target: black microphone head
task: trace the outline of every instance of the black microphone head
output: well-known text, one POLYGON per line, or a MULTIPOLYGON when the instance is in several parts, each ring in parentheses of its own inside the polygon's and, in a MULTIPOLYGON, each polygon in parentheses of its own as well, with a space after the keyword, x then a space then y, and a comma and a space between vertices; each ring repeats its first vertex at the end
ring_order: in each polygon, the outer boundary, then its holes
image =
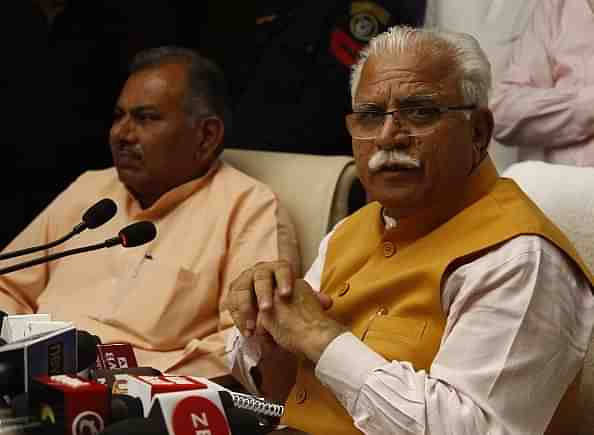
POLYGON ((24 391, 24 370, 22 367, 23 363, 19 364, 14 358, 11 358, 7 361, 0 361, 0 394, 4 395, 13 396, 24 391))
POLYGON ((29 394, 24 392, 11 398, 10 404, 14 417, 27 417, 31 416, 31 412, 29 398, 29 394))
POLYGON ((164 422, 145 418, 132 418, 123 420, 107 426, 99 435, 137 435, 135 434, 144 435, 168 435, 168 432, 164 422))
POLYGON ((114 422, 121 421, 127 419, 140 417, 144 416, 143 406, 141 400, 137 397, 130 396, 125 394, 113 394, 111 398, 111 421, 114 422))
POLYGON ((134 247, 139 246, 153 240, 156 236, 157 232, 156 227, 151 221, 141 221, 129 225, 121 230, 118 234, 118 237, 122 246, 127 247, 134 247))
POLYGON ((112 200, 108 198, 104 198, 96 203, 85 212, 82 218, 82 220, 86 228, 94 229, 102 225, 109 220, 116 214, 117 208, 116 203, 112 200))
POLYGON ((77 367, 77 371, 82 371, 92 366, 96 363, 97 353, 97 345, 101 344, 101 340, 96 336, 82 330, 77 330, 77 358, 78 362, 77 367))

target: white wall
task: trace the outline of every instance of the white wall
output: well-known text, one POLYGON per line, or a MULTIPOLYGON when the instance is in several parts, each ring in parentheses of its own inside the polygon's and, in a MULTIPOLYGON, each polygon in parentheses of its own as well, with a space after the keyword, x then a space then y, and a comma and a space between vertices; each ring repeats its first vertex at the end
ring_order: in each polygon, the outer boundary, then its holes
MULTIPOLYGON (((512 42, 521 34, 525 27, 535 4, 539 0, 429 0, 427 23, 445 29, 469 33, 476 37, 487 54, 492 66, 494 82, 498 79, 508 62, 512 42)), ((505 147, 493 141, 490 147, 490 152, 500 172, 518 159, 516 148, 505 147)))

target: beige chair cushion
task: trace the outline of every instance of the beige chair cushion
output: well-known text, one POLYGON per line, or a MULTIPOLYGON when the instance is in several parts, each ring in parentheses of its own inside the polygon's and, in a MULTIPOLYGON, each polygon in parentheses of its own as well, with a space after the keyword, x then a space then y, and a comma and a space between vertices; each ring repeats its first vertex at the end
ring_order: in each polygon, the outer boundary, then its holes
POLYGON ((240 170, 266 184, 277 194, 281 202, 287 209, 296 228, 301 255, 303 273, 307 270, 317 255, 318 246, 324 235, 341 219, 347 216, 349 194, 357 177, 353 158, 348 156, 327 156, 261 151, 226 149, 223 154, 223 160, 240 170))
MULTIPOLYGON (((582 258, 589 268, 594 272, 594 168, 586 168, 552 164, 540 162, 528 161, 512 165, 502 175, 514 179, 527 194, 545 213, 554 222, 559 226, 574 245, 582 258)), ((580 387, 579 400, 584 418, 579 435, 594 435, 594 357, 593 353, 594 341, 592 341, 584 363, 583 379, 580 387)))

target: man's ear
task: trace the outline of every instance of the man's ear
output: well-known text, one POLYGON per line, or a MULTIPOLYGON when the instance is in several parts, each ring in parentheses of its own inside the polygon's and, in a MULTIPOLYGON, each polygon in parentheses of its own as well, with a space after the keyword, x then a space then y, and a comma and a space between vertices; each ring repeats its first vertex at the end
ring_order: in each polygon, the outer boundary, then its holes
POLYGON ((478 108, 472 114, 471 123, 473 130, 472 135, 474 156, 474 166, 477 166, 484 159, 487 154, 488 147, 491 140, 494 125, 494 121, 492 113, 488 108, 478 108))
POLYGON ((213 116, 208 116, 197 120, 196 133, 198 136, 198 145, 196 151, 196 160, 203 162, 210 162, 216 158, 220 149, 224 136, 224 123, 219 117, 213 116))

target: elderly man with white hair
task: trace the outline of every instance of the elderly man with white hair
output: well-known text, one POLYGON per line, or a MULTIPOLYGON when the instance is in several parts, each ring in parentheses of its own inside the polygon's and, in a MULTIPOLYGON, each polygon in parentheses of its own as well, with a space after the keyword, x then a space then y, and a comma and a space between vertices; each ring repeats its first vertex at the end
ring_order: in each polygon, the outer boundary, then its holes
POLYGON ((281 262, 263 263, 245 271, 232 285, 226 301, 238 331, 229 345, 233 372, 249 388, 276 400, 286 400, 285 425, 314 434, 556 434, 573 432, 576 387, 594 321, 592 276, 570 243, 511 180, 499 178, 487 151, 494 122, 486 98, 490 82, 490 65, 475 39, 467 35, 397 26, 373 39, 354 69, 352 79, 353 112, 346 117, 361 182, 375 200, 337 225, 321 243, 319 256, 303 280, 294 280, 289 266, 281 262))

